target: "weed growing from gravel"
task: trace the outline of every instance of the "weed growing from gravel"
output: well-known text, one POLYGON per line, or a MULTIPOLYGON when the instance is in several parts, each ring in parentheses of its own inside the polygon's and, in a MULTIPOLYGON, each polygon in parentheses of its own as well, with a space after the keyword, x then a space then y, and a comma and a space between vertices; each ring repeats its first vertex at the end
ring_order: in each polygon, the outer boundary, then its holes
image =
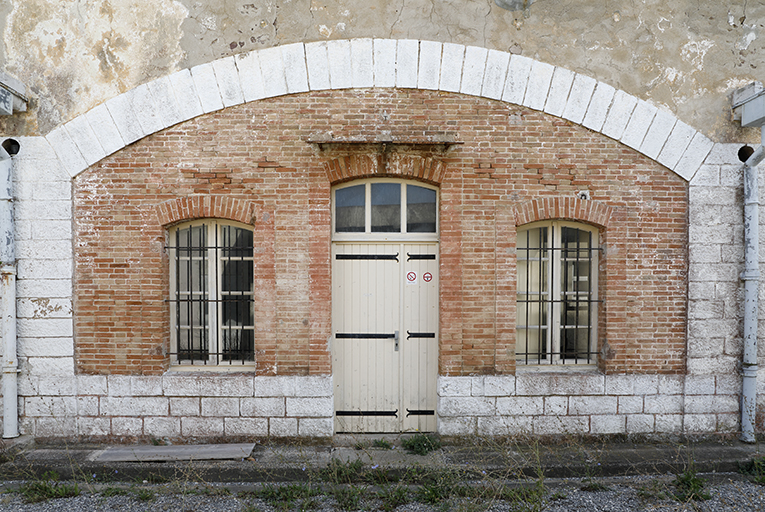
POLYGON ((410 499, 408 488, 401 486, 393 486, 389 485, 381 489, 377 492, 377 496, 382 503, 381 507, 384 512, 389 512, 402 505, 409 503, 410 499))
POLYGON ((153 501, 155 498, 155 494, 152 490, 144 488, 140 488, 135 491, 136 498, 141 501, 147 502, 148 501, 153 501))
POLYGON ((765 485, 765 457, 756 457, 746 463, 741 465, 739 469, 741 473, 745 474, 750 476, 752 482, 762 485, 765 485))
POLYGON ((366 492, 366 487, 349 485, 351 486, 335 486, 332 490, 332 494, 341 509, 345 511, 353 511, 361 509, 361 501, 366 492))
POLYGON ((360 480, 363 469, 363 462, 359 460, 344 462, 338 459, 331 459, 326 468, 320 472, 322 478, 326 481, 337 484, 349 484, 360 480))
POLYGON ((118 487, 109 486, 101 491, 101 495, 105 497, 121 496, 130 494, 130 491, 124 488, 118 487))
POLYGON ((78 496, 81 493, 77 484, 66 484, 58 481, 59 478, 57 473, 48 471, 44 473, 40 479, 33 480, 22 485, 19 490, 27 503, 35 503, 45 501, 52 499, 63 498, 78 496))
POLYGON ((441 443, 439 438, 435 435, 418 433, 410 437, 403 439, 402 446, 409 452, 418 455, 427 455, 429 452, 437 450, 441 448, 441 443))
POLYGON ((707 500, 711 498, 710 494, 704 490, 705 480, 698 476, 692 467, 681 474, 678 474, 673 482, 676 489, 674 496, 676 500, 683 502, 707 500))

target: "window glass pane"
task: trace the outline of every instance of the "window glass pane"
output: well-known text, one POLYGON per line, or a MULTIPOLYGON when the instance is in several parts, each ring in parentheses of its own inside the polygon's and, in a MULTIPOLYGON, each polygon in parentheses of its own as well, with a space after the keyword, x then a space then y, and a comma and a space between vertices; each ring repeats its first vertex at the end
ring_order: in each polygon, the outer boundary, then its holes
POLYGON ((175 231, 175 273, 176 335, 178 342, 178 359, 183 360, 206 359, 208 355, 208 316, 207 257, 207 225, 197 225, 175 231))
POLYGON ((432 233, 436 232, 436 190, 413 185, 407 185, 407 232, 412 233, 419 232, 432 233))
POLYGON ((358 185, 340 189, 335 191, 335 232, 365 232, 365 185, 358 185))
POLYGON ((373 183, 371 186, 371 232, 401 232, 401 185, 398 183, 373 183))

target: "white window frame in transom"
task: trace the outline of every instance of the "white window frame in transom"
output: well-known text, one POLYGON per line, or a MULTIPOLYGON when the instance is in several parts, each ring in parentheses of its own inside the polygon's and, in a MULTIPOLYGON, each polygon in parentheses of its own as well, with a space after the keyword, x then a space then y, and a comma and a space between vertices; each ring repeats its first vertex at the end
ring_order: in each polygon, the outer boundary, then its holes
POLYGON ((439 191, 437 187, 421 182, 413 180, 388 178, 373 178, 352 181, 333 187, 332 192, 332 240, 337 242, 346 241, 438 241, 439 223, 439 191), (372 232, 372 185, 377 183, 400 184, 401 188, 400 197, 400 222, 401 232, 372 232), (337 232, 336 227, 336 208, 337 202, 336 197, 337 191, 355 186, 365 186, 365 208, 364 213, 365 227, 363 232, 337 232), (407 232, 407 185, 421 187, 435 192, 435 232, 407 232))

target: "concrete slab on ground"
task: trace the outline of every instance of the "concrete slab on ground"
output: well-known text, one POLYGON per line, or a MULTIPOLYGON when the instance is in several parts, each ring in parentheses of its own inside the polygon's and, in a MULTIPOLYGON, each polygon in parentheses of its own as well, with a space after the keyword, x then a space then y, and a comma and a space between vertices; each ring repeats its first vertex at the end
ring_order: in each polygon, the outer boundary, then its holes
POLYGON ((230 460, 241 460, 250 457, 255 447, 255 443, 241 443, 238 444, 175 445, 167 446, 142 445, 124 446, 112 446, 102 450, 94 451, 89 458, 91 461, 104 463, 109 462, 152 462, 185 461, 230 460))

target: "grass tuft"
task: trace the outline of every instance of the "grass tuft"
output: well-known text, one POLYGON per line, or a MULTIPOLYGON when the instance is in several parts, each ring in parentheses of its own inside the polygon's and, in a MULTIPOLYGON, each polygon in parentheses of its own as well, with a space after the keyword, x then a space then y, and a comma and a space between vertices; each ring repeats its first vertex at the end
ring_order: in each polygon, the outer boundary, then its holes
POLYGON ((418 455, 427 455, 429 452, 437 450, 441 448, 441 443, 439 438, 436 435, 419 433, 407 438, 402 441, 402 446, 409 452, 418 455))

